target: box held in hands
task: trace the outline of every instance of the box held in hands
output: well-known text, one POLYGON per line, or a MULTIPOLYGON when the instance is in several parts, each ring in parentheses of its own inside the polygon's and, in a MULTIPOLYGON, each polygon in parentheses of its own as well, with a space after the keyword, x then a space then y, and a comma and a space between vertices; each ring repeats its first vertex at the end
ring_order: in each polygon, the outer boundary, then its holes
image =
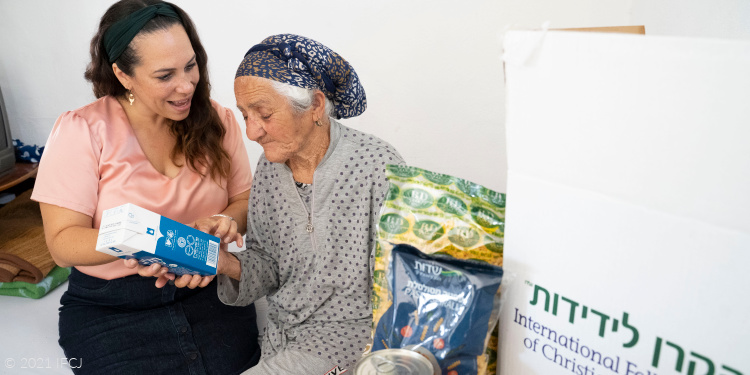
POLYGON ((95 250, 125 259, 136 258, 143 266, 157 263, 169 268, 171 272, 177 275, 188 274, 215 275, 220 242, 218 238, 133 204, 129 203, 104 211, 101 222, 95 250))

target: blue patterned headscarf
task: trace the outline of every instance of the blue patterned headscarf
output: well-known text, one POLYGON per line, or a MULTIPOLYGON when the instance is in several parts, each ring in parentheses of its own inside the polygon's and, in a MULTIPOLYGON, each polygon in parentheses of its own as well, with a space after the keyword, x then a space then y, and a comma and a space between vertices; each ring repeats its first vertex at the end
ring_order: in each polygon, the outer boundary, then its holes
POLYGON ((307 89, 320 89, 334 105, 334 115, 337 119, 354 117, 364 112, 366 108, 366 98, 364 90, 353 67, 344 59, 329 48, 309 38, 291 34, 281 34, 268 37, 250 49, 246 54, 236 73, 235 78, 245 76, 254 76, 268 79, 307 89))

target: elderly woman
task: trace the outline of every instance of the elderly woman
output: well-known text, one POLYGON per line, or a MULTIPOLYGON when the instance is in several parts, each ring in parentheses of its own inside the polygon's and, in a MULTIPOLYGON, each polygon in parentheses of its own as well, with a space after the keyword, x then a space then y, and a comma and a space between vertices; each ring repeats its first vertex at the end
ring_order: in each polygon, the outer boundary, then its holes
MULTIPOLYGON (((269 37, 249 50, 236 72, 235 91, 237 103, 245 121, 247 137, 264 147, 252 184, 247 223, 246 250, 234 254, 222 249, 217 266, 219 299, 227 305, 246 306, 266 295, 268 303, 267 327, 261 341, 262 360, 244 374, 319 374, 336 373, 351 366, 359 359, 370 340, 372 321, 370 302, 377 220, 389 186, 385 174, 385 164, 403 164, 402 158, 392 146, 376 137, 347 127, 333 119, 355 117, 367 108, 364 91, 354 70, 343 58, 322 44, 301 36, 284 34, 269 37)), ((184 276, 174 283, 179 286, 202 286, 213 277, 184 276)), ((169 275, 142 265, 138 272, 144 276, 158 276, 157 285, 163 285, 169 275)))
POLYGON ((355 117, 366 109, 365 93, 352 66, 340 56, 322 44, 301 36, 285 34, 269 37, 249 50, 236 72, 235 91, 237 103, 245 121, 247 137, 263 146, 264 152, 257 166, 250 197, 247 230, 247 250, 234 254, 222 252, 218 281, 219 298, 228 305, 245 306, 264 296, 268 299, 268 323, 262 339, 262 360, 246 374, 322 374, 351 366, 359 359, 369 341, 372 322, 370 302, 373 256, 378 215, 388 189, 384 165, 404 163, 401 157, 392 146, 376 137, 347 127, 333 119, 355 117))

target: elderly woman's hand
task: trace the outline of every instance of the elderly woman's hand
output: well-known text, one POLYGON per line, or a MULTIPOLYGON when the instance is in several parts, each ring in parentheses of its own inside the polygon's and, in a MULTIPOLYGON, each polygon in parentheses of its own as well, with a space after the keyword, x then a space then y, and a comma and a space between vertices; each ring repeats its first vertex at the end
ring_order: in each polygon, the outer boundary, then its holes
POLYGON ((187 287, 191 289, 198 287, 202 288, 206 286, 212 281, 215 276, 213 275, 208 276, 192 275, 183 275, 178 278, 174 274, 170 273, 168 267, 163 267, 158 264, 153 264, 146 266, 139 264, 136 259, 128 259, 124 261, 126 267, 131 268, 137 268, 138 274, 144 277, 158 277, 155 284, 157 288, 163 288, 170 280, 174 280, 174 285, 180 288, 187 287))
POLYGON ((242 234, 238 232, 238 227, 236 222, 232 217, 220 214, 200 219, 190 225, 195 228, 204 232, 218 237, 222 243, 227 244, 234 241, 239 248, 243 245, 243 239, 242 234))

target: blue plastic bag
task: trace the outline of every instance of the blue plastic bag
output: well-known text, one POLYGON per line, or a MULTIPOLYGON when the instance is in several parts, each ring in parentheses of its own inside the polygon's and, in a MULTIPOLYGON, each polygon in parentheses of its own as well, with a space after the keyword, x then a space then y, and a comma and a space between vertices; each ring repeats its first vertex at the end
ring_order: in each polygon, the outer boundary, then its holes
POLYGON ((499 306, 498 294, 503 272, 502 268, 493 265, 438 255, 426 255, 410 245, 400 244, 392 249, 390 262, 386 275, 393 303, 376 324, 373 351, 388 348, 421 347, 428 350, 436 357, 443 374, 477 374, 485 368, 487 361, 485 352, 490 334, 498 320, 499 306))

